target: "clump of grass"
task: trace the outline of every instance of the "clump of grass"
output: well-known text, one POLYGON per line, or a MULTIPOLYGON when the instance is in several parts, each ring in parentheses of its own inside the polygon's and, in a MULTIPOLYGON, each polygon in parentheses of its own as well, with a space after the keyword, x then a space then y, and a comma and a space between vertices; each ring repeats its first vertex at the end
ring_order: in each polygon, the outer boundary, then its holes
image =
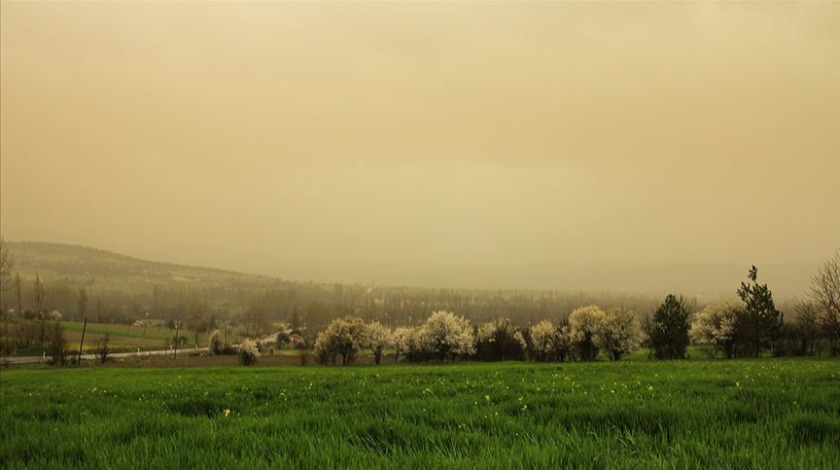
POLYGON ((788 421, 791 432, 792 441, 806 445, 827 442, 831 442, 836 446, 840 446, 840 420, 836 416, 832 417, 825 415, 801 414, 790 417, 788 421))

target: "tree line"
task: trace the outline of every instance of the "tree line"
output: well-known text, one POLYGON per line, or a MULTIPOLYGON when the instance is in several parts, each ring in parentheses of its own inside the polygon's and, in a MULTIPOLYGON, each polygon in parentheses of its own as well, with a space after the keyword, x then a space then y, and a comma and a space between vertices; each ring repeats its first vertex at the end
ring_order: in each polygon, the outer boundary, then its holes
MULTIPOLYGON (((315 332, 328 332, 336 319, 357 318, 367 325, 377 324, 394 336, 399 329, 403 344, 424 344, 422 338, 407 333, 421 330, 432 312, 449 312, 475 323, 473 335, 477 338, 489 335, 495 337, 490 343, 476 340, 474 356, 482 359, 526 357, 588 360, 595 348, 615 357, 627 353, 614 344, 637 343, 651 348, 656 358, 680 357, 680 345, 691 341, 718 350, 727 357, 757 356, 769 350, 776 355, 838 354, 840 339, 840 249, 814 273, 808 298, 787 307, 788 322, 774 303, 769 287, 758 283, 757 270, 753 267, 737 292, 739 298, 713 302, 699 309, 697 299, 668 296, 664 302, 651 296, 541 291, 501 291, 386 287, 281 281, 257 287, 234 285, 227 288, 186 288, 176 284, 154 286, 149 293, 131 293, 74 286, 62 281, 44 282, 37 274, 29 280, 13 272, 13 257, 0 239, 2 310, 5 328, 16 319, 28 338, 42 346, 47 335, 44 321, 86 318, 128 324, 155 318, 188 330, 209 332, 223 325, 240 327, 243 337, 257 338, 272 332, 274 323, 283 322, 305 337, 307 344, 316 344, 315 332), (579 323, 576 333, 586 340, 574 347, 569 347, 573 326, 579 323), (614 336, 619 324, 623 325, 629 336, 614 336), (638 319, 641 335, 631 325, 630 317, 638 319), (515 353, 501 352, 500 344, 509 344, 515 353), (585 315, 579 311, 581 306, 596 306, 585 315), (558 345, 551 350, 540 350, 539 344, 558 345), (23 328, 27 321, 42 324, 23 328), (511 345, 526 345, 518 351, 511 345)), ((433 356, 418 347, 406 348, 405 361, 433 356)))
POLYGON ((825 263, 813 277, 809 300, 797 303, 798 316, 791 322, 785 322, 783 313, 776 308, 771 289, 765 284, 759 283, 757 267, 753 266, 748 273, 748 280, 737 289, 737 298, 713 302, 692 315, 685 299, 669 294, 650 316, 642 320, 630 309, 622 307, 603 309, 595 304, 577 308, 565 319, 557 323, 545 319, 530 327, 516 324, 506 317, 475 325, 465 317, 448 311, 434 311, 422 324, 391 329, 376 321, 367 323, 360 317, 349 316, 332 320, 328 327, 316 335, 313 353, 320 364, 351 364, 361 351, 368 350, 379 365, 383 349, 393 349, 395 361, 415 362, 466 359, 493 361, 530 359, 537 361, 594 361, 603 353, 609 360, 617 360, 643 346, 649 347, 651 357, 657 359, 685 359, 689 344, 703 345, 718 351, 728 358, 743 357, 758 357, 769 351, 773 355, 815 355, 824 351, 834 356, 840 351, 840 249, 834 257, 825 263))

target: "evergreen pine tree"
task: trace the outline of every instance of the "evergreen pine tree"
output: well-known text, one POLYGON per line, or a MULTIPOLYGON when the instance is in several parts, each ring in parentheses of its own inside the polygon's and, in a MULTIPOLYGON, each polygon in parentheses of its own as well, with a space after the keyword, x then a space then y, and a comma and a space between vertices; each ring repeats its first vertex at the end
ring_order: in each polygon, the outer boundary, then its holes
POLYGON ((748 275, 750 283, 742 282, 737 294, 745 304, 745 313, 739 326, 749 351, 756 357, 760 356, 761 352, 764 348, 772 346, 774 341, 778 338, 783 322, 783 314, 775 308, 772 293, 766 284, 757 284, 757 268, 752 266, 748 275))
POLYGON ((678 359, 685 358, 687 347, 689 343, 689 313, 682 298, 678 298, 673 295, 668 295, 665 300, 658 308, 654 314, 650 335, 653 354, 656 359, 678 359))

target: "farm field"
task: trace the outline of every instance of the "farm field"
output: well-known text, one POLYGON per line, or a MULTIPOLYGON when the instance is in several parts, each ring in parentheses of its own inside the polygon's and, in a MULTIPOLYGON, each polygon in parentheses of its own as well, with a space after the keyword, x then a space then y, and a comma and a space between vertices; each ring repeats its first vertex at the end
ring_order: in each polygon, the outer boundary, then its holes
POLYGON ((7 468, 180 468, 402 467, 519 468, 576 466, 602 468, 697 467, 830 468, 840 461, 840 363, 834 359, 545 364, 508 363, 373 367, 239 367, 152 369, 3 370, 0 374, 0 466, 7 468))
MULTIPOLYGON (((175 331, 164 326, 150 326, 145 328, 141 326, 106 323, 97 323, 89 321, 86 326, 84 349, 84 353, 94 353, 99 339, 103 338, 107 334, 110 339, 110 346, 111 352, 127 352, 160 350, 165 349, 172 344, 175 336, 175 331)), ((83 323, 76 321, 61 321, 60 325, 64 330, 64 335, 68 342, 68 350, 73 353, 77 352, 82 338, 83 323)), ((209 336, 207 332, 197 332, 183 329, 178 332, 185 342, 181 347, 187 349, 198 347, 206 347, 209 336)), ((33 347, 32 349, 18 352, 12 355, 23 356, 39 355, 48 349, 48 344, 41 348, 33 347)), ((230 327, 225 330, 230 341, 238 341, 239 328, 230 327)), ((13 323, 0 322, 0 338, 4 335, 7 327, 15 328, 19 323, 13 323)), ((53 324, 51 321, 46 328, 51 329, 53 324)))
MULTIPOLYGON (((88 322, 85 334, 86 345, 85 350, 92 352, 96 346, 96 340, 108 334, 111 340, 111 346, 114 351, 131 351, 137 349, 145 350, 166 349, 167 339, 171 342, 175 335, 175 331, 159 326, 144 328, 140 326, 117 325, 113 324, 88 322)), ((82 335, 83 323, 74 321, 61 322, 72 351, 77 350, 82 335)), ((193 332, 185 331, 182 335, 190 341, 193 341, 193 332)), ((200 335, 206 340, 207 334, 200 335)))

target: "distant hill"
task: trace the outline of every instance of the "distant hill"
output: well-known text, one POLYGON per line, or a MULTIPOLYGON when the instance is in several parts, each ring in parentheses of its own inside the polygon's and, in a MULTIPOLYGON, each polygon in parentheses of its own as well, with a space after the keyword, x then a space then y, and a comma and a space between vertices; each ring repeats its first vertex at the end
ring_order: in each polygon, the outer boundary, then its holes
POLYGON ((127 292, 149 292, 153 285, 181 285, 185 287, 208 288, 219 288, 239 286, 255 287, 277 283, 279 279, 216 269, 186 266, 167 263, 147 261, 95 248, 73 245, 36 242, 6 242, 15 260, 15 271, 32 278, 37 273, 47 282, 64 282, 71 285, 121 290, 127 292))
MULTIPOLYGON (((283 277, 309 280, 317 283, 372 284, 426 288, 447 288, 477 290, 550 290, 558 292, 587 292, 659 295, 670 293, 702 298, 734 295, 741 281, 745 280, 749 266, 712 264, 608 265, 453 266, 431 265, 367 265, 359 263, 345 266, 299 266, 282 273, 283 277)), ((247 274, 223 270, 148 261, 89 247, 37 242, 6 242, 16 261, 16 270, 30 277, 38 273, 47 281, 62 281, 72 285, 116 289, 128 292, 148 292, 155 285, 178 285, 200 288, 258 287, 292 283, 275 277, 247 274)), ((759 280, 768 284, 778 299, 802 297, 806 294, 815 265, 759 265, 759 280)))

